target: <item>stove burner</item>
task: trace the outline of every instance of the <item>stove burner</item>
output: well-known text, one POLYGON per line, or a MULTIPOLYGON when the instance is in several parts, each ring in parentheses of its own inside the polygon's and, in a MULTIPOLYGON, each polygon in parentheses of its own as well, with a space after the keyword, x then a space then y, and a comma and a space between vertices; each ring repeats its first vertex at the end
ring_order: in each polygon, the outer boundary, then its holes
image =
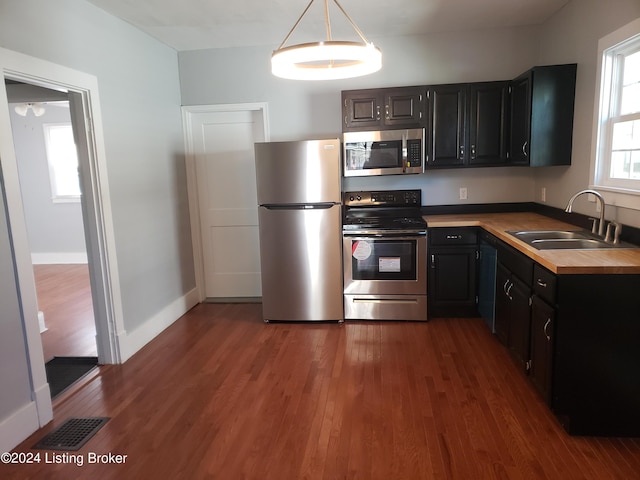
POLYGON ((379 192, 345 192, 344 196, 345 202, 345 209, 343 221, 343 229, 349 231, 369 229, 374 230, 404 230, 419 231, 426 230, 426 223, 421 214, 420 190, 394 190, 379 192))

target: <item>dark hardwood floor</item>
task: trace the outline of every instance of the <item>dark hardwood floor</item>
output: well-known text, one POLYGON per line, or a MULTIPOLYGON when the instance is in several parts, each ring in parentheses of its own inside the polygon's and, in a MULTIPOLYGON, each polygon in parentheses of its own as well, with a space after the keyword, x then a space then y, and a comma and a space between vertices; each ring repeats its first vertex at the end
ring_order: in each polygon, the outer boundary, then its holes
POLYGON ((93 310, 88 267, 87 264, 46 264, 44 265, 34 265, 34 272, 39 310, 43 312, 47 329, 41 335, 45 362, 56 356, 97 356, 97 351, 95 335, 96 331, 93 310))
POLYGON ((480 319, 435 319, 427 323, 387 322, 348 322, 344 324, 263 324, 260 304, 199 304, 124 364, 99 367, 87 382, 62 394, 54 403, 54 420, 14 450, 27 453, 42 436, 71 417, 107 416, 112 418, 79 452, 85 462, 81 468, 75 464, 0 465, 0 478, 175 479, 403 479, 595 479, 636 479, 640 470, 640 441, 636 439, 568 437, 528 381, 480 319), (87 464, 88 453, 128 455, 124 464, 87 464))

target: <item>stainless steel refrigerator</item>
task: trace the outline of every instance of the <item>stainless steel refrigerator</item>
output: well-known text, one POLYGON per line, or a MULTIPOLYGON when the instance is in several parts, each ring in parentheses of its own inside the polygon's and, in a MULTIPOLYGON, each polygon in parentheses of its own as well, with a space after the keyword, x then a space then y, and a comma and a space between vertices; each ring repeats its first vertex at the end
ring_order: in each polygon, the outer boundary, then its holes
POLYGON ((263 313, 264 321, 343 321, 343 304, 341 234, 341 164, 340 141, 336 139, 292 142, 255 143, 255 154, 260 244, 263 313))

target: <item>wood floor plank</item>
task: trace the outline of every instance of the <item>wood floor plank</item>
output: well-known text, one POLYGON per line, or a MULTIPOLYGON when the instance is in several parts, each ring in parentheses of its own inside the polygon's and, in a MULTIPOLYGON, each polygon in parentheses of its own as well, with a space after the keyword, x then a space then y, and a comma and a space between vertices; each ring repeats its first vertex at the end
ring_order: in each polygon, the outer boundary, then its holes
POLYGON ((343 324, 263 324, 260 304, 199 304, 123 365, 102 366, 83 386, 70 390, 54 402, 54 420, 14 450, 27 453, 35 442, 70 416, 107 416, 112 418, 79 452, 127 454, 125 465, 68 465, 64 464, 14 465, 0 464, 0 478, 17 479, 65 478, 136 479, 176 478, 209 479, 361 479, 366 480, 411 479, 547 479, 626 480, 637 477, 640 466, 639 439, 572 437, 566 434, 522 372, 480 319, 435 319, 429 322, 347 322, 343 324))
POLYGON ((33 266, 39 311, 43 311, 46 329, 41 335, 45 362, 56 356, 97 356, 97 349, 95 336, 96 332, 90 285, 88 264, 43 264, 33 266))

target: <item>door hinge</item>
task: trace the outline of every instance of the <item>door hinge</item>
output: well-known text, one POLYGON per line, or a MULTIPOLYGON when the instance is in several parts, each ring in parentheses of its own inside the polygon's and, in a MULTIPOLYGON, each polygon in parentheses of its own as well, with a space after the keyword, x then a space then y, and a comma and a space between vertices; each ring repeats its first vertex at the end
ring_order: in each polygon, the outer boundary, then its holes
POLYGON ((476 260, 479 260, 481 256, 481 252, 478 250, 476 250, 476 260))

